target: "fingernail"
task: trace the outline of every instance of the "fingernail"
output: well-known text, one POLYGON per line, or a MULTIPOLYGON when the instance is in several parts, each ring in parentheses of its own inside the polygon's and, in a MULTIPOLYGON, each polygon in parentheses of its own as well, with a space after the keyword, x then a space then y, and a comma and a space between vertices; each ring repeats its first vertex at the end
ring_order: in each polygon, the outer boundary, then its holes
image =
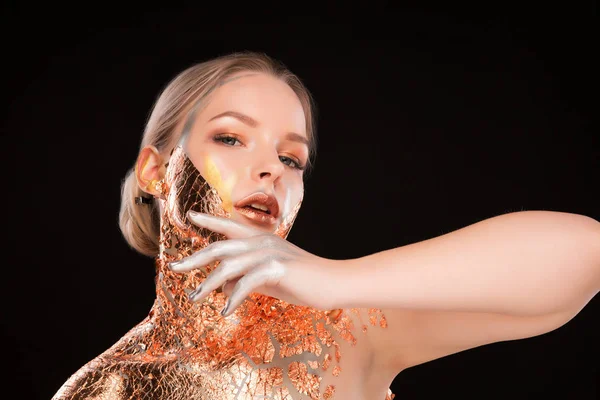
POLYGON ((199 213, 195 211, 191 210, 188 211, 188 216, 193 217, 197 216, 199 213))
POLYGON ((202 284, 197 287, 196 289, 189 293, 188 297, 190 301, 194 301, 194 298, 199 296, 197 295, 201 294, 200 293, 202 289, 202 284))
POLYGON ((176 261, 169 263, 169 268, 174 271, 177 272, 180 270, 185 269, 186 265, 186 260, 182 259, 183 260, 176 261))
POLYGON ((225 317, 228 311, 230 303, 229 299, 228 299, 225 306, 221 311, 221 315, 224 317, 225 317))
POLYGON ((171 270, 174 270, 178 268, 182 264, 181 261, 173 261, 175 262, 170 262, 168 265, 171 270))

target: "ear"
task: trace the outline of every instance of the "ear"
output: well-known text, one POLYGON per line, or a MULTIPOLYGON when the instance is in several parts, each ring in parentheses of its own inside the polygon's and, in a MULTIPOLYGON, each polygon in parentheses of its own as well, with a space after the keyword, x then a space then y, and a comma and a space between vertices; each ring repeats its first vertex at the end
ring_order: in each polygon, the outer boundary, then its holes
POLYGON ((143 191, 154 196, 159 196, 160 194, 151 183, 158 181, 164 178, 166 170, 165 164, 163 158, 155 147, 151 145, 147 145, 140 151, 135 167, 135 173, 138 185, 143 191))

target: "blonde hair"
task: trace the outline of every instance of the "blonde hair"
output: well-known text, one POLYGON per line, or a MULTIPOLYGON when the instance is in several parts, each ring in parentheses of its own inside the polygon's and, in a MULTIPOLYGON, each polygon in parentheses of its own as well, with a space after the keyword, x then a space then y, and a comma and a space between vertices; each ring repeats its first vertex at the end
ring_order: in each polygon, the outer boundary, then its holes
MULTIPOLYGON (((306 119, 307 135, 311 142, 308 168, 312 163, 316 147, 315 105, 311 94, 297 76, 287 69, 285 65, 263 53, 249 52, 239 52, 218 57, 192 66, 177 75, 164 89, 156 101, 147 122, 141 143, 140 150, 147 145, 154 145, 161 154, 167 154, 179 139, 180 132, 176 129, 191 107, 198 101, 217 87, 230 76, 244 71, 265 73, 277 78, 288 84, 298 97, 303 107, 306 119)), ((119 225, 123 235, 130 246, 142 254, 153 257, 159 254, 159 240, 160 218, 157 202, 147 205, 139 205, 135 203, 135 198, 146 194, 139 188, 133 166, 127 173, 121 187, 121 204, 119 216, 119 225)))

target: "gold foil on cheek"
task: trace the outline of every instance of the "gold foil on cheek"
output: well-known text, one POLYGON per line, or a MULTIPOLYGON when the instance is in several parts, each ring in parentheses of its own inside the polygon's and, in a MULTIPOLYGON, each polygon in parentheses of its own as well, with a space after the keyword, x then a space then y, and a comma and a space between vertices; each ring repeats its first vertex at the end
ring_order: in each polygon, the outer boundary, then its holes
POLYGON ((233 206, 231 198, 232 189, 235 182, 234 178, 230 177, 227 181, 223 181, 220 171, 210 156, 207 156, 204 161, 205 175, 206 180, 217 192, 222 200, 222 208, 228 212, 232 212, 233 206))
POLYGON ((162 204, 163 214, 161 218, 161 234, 160 243, 165 251, 175 249, 179 259, 185 257, 217 240, 224 240, 224 236, 192 224, 187 218, 187 212, 191 210, 212 215, 229 218, 231 213, 223 207, 224 203, 220 197, 218 191, 205 180, 185 153, 181 147, 176 147, 171 155, 164 180, 166 200, 162 204))
MULTIPOLYGON (((161 220, 161 253, 157 259, 157 299, 148 317, 129 332, 116 344, 71 377, 54 399, 91 398, 185 400, 189 399, 214 400, 247 400, 259 398, 277 400, 306 399, 333 399, 336 391, 335 381, 342 378, 348 368, 343 366, 344 357, 338 339, 355 346, 357 341, 354 325, 349 313, 361 314, 358 309, 325 311, 289 304, 275 298, 254 293, 229 317, 224 318, 219 314, 227 299, 221 291, 213 291, 201 304, 188 301, 188 293, 196 288, 218 264, 186 273, 175 273, 168 268, 168 262, 190 255, 223 236, 190 224, 186 217, 187 211, 192 210, 229 218, 215 189, 206 182, 179 146, 172 153, 164 182, 165 199, 161 200, 163 212, 161 220)), ((286 218, 276 232, 283 237, 287 236, 299 208, 299 204, 286 218)), ((369 322, 374 326, 384 316, 371 308, 369 322)), ((390 391, 385 399, 393 399, 390 391)))

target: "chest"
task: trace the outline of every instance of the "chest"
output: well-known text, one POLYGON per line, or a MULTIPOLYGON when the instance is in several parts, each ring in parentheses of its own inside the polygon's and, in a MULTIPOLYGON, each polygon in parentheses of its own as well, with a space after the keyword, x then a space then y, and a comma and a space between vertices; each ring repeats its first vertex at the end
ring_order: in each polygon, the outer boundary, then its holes
MULTIPOLYGON (((229 341, 217 340, 223 338, 222 333, 211 337, 211 331, 204 331, 202 338, 197 338, 195 346, 168 352, 172 356, 168 359, 158 355, 151 356, 145 352, 131 359, 132 363, 123 363, 122 355, 129 351, 116 351, 113 358, 120 359, 119 373, 128 378, 123 382, 128 388, 125 392, 146 393, 140 398, 151 398, 158 390, 161 394, 160 399, 170 400, 197 399, 201 400, 256 399, 288 400, 305 399, 343 399, 347 400, 386 399, 387 387, 371 387, 371 355, 368 332, 353 313, 342 313, 336 320, 336 325, 325 323, 315 318, 308 319, 296 316, 281 323, 265 325, 269 329, 263 329, 261 324, 253 324, 250 329, 232 331, 229 341)), ((149 335, 135 339, 129 338, 127 348, 131 349, 131 343, 145 343, 144 349, 157 348, 156 344, 160 338, 153 329, 149 335)))
POLYGON ((316 399, 365 399, 373 396, 365 396, 365 370, 368 365, 364 342, 352 344, 342 341, 333 339, 329 344, 307 340, 300 340, 285 344, 274 340, 268 345, 260 342, 253 343, 253 347, 241 351, 234 361, 216 368, 197 362, 197 358, 190 359, 188 364, 182 363, 179 367, 196 377, 193 383, 205 393, 205 399, 253 399, 260 398, 277 400, 316 399))

